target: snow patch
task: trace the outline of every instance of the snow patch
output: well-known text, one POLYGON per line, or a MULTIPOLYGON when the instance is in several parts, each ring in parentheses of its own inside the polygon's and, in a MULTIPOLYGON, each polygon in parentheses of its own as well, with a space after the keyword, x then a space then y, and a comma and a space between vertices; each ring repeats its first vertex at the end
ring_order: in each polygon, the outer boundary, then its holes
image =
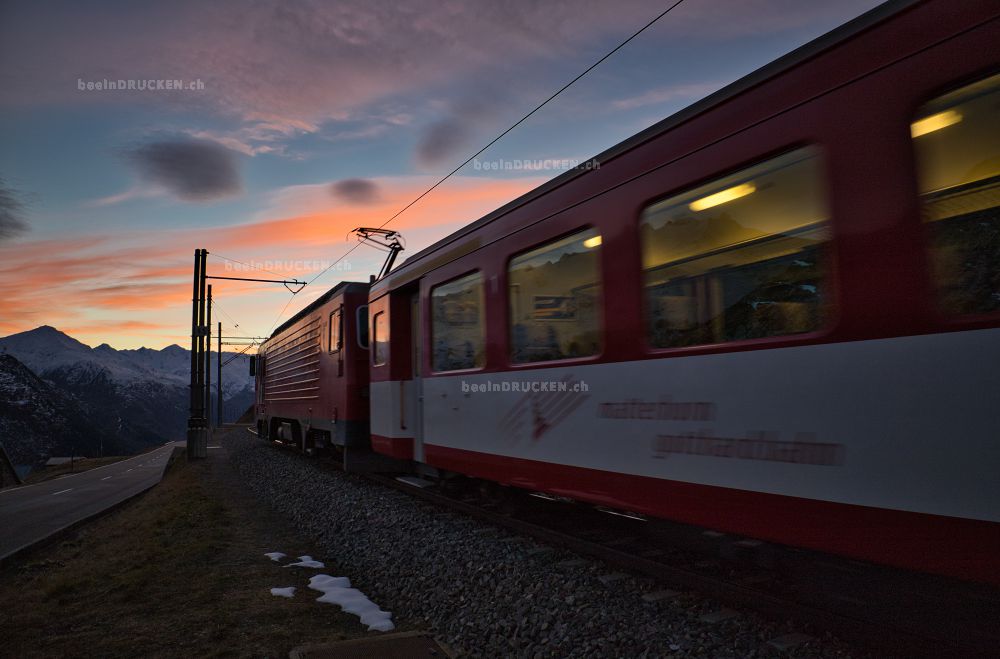
POLYGON ((314 575, 309 582, 309 588, 325 593, 316 601, 339 605, 343 611, 356 615, 360 618, 361 623, 367 626, 369 631, 379 631, 386 632, 394 629, 394 625, 391 620, 391 612, 383 611, 362 592, 351 587, 350 580, 346 577, 333 577, 329 575, 314 575))
POLYGON ((321 568, 326 567, 324 563, 319 561, 313 560, 311 556, 306 555, 298 557, 300 562, 287 564, 283 567, 294 567, 317 568, 321 568))
POLYGON ((263 554, 267 557, 276 562, 281 561, 279 560, 287 556, 285 553, 279 552, 271 552, 263 554))
POLYGON ((293 598, 297 587, 291 586, 293 587, 277 588, 271 588, 270 593, 275 596, 283 597, 288 598, 293 598))

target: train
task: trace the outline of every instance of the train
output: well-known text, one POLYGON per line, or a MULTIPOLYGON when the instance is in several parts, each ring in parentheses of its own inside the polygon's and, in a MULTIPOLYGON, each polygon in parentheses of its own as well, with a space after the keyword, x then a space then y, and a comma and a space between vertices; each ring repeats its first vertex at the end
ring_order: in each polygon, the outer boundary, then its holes
POLYGON ((561 497, 652 520, 663 519, 899 568, 1000 585, 1000 5, 985 1, 888 2, 694 104, 412 255, 378 281, 340 283, 275 330, 255 356, 257 434, 313 452, 336 452, 348 470, 411 473, 431 482, 463 479, 561 497))

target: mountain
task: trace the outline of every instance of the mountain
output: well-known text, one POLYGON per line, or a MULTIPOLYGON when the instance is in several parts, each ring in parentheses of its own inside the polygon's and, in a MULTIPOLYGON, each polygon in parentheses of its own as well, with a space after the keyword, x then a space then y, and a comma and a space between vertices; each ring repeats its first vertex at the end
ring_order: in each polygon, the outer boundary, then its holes
POLYGON ((15 465, 36 463, 43 456, 67 453, 79 445, 78 454, 90 448, 86 429, 82 428, 82 420, 86 415, 82 407, 71 398, 37 376, 15 358, 6 354, 0 354, 0 440, 15 465), (45 424, 39 424, 38 419, 45 419, 45 424))
MULTIPOLYGON (((36 329, 0 338, 0 353, 12 354, 36 373, 42 375, 68 367, 72 370, 87 365, 93 370, 105 371, 110 379, 121 384, 152 379, 165 383, 188 387, 190 375, 190 351, 174 344, 161 350, 145 348, 118 351, 105 343, 95 348, 91 348, 66 334, 50 326, 41 326, 36 329)), ((241 355, 223 370, 223 400, 242 390, 254 388, 248 373, 248 355, 241 355)), ((216 360, 213 352, 212 367, 213 380, 216 373, 216 360)), ((236 353, 225 353, 224 362, 236 353)))
MULTIPOLYGON (((190 351, 175 345, 159 350, 147 349, 117 350, 106 344, 91 348, 53 327, 44 326, 0 339, 0 357, 4 357, 4 374, 8 387, 0 393, 5 404, 0 410, 0 440, 11 444, 11 433, 20 432, 34 438, 37 458, 67 450, 73 442, 79 442, 95 455, 95 441, 105 440, 105 455, 111 445, 118 451, 131 453, 148 446, 184 437, 188 413, 189 397, 190 351), (53 427, 51 441, 37 435, 43 428, 33 429, 32 425, 53 427), (64 422, 79 427, 79 432, 74 433, 62 427, 64 422), (37 401, 31 404, 17 405, 19 400, 37 401)), ((248 355, 224 353, 222 390, 225 421, 234 421, 253 403, 253 382, 249 375, 248 355)), ((215 404, 217 355, 213 354, 212 367, 213 412, 215 404)), ((23 450, 20 455, 15 461, 25 459, 23 450)))

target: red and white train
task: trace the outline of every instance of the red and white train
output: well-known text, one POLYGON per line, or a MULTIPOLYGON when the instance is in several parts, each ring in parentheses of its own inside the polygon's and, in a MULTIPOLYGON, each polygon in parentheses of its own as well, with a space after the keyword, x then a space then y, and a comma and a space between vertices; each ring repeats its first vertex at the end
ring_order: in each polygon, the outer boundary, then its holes
POLYGON ((257 416, 260 435, 300 442, 304 449, 338 446, 348 468, 377 468, 377 455, 433 479, 461 475, 753 537, 956 577, 1000 583, 1000 4, 960 0, 888 3, 595 157, 599 167, 568 172, 407 259, 399 268, 374 284, 342 283, 279 328, 259 351, 257 416))

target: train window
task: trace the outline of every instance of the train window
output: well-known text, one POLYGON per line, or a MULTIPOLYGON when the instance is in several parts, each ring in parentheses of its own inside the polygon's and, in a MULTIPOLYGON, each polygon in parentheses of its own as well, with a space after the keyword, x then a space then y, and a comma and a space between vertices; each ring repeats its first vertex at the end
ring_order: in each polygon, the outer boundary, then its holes
POLYGON ((525 363, 596 355, 600 348, 599 300, 601 292, 599 269, 600 235, 596 229, 588 229, 514 257, 509 264, 509 291, 511 347, 511 360, 516 363, 525 363))
POLYGON ((329 353, 338 352, 342 347, 343 335, 343 326, 341 309, 337 309, 330 314, 329 323, 329 353))
POLYGON ((372 324, 372 343, 374 344, 373 359, 374 365, 383 365, 388 361, 389 347, 389 330, 387 314, 383 311, 375 314, 372 324))
POLYGON ((646 306, 648 340, 654 348, 678 347, 801 333, 817 329, 823 321, 827 291, 822 249, 828 239, 826 198, 817 149, 808 146, 785 154, 645 208, 640 225, 646 306))
POLYGON ((368 305, 362 305, 356 309, 357 333, 357 340, 360 348, 367 350, 369 346, 368 310, 368 305))
POLYGON ((953 315, 980 314, 1000 311, 1000 129, 1000 73, 935 99, 921 108, 910 128, 916 154, 923 219, 928 230, 932 272, 938 303, 944 312, 953 315))
POLYGON ((449 371, 482 367, 485 362, 484 315, 483 283, 481 274, 477 272, 432 288, 431 294, 432 308, 433 371, 449 371))

